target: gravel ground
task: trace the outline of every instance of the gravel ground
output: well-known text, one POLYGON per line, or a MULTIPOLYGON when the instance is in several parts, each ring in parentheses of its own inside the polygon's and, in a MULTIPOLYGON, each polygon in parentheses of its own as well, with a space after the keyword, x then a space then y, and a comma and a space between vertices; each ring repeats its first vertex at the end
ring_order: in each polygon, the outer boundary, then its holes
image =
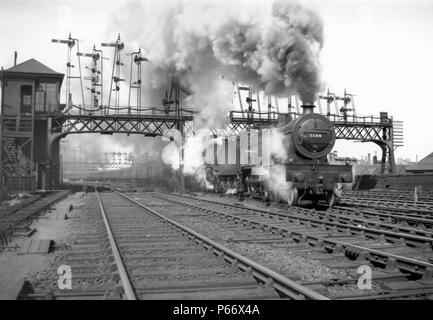
MULTIPOLYGON (((0 282, 7 281, 28 280, 32 286, 57 286, 57 269, 69 249, 70 245, 74 238, 74 230, 77 223, 77 219, 73 219, 81 213, 77 206, 81 200, 80 195, 71 195, 52 206, 54 210, 49 210, 43 215, 33 221, 30 228, 37 230, 29 238, 22 236, 15 236, 7 248, 12 248, 0 253, 0 267, 2 270, 0 277, 0 282), (21 254, 20 249, 28 239, 49 239, 53 241, 54 245, 54 249, 47 254, 21 254), (60 220, 56 218, 59 213, 67 212, 69 219, 60 220), (72 202, 76 209, 69 212, 68 209, 72 202)), ((3 287, 0 284, 0 292, 3 287)))
POLYGON ((92 194, 86 195, 82 193, 78 193, 65 199, 73 203, 74 209, 68 213, 68 218, 66 221, 67 231, 62 234, 61 238, 57 239, 55 249, 51 254, 51 257, 48 268, 34 273, 28 278, 35 292, 40 292, 47 293, 58 289, 57 283, 58 279, 57 269, 62 265, 67 264, 68 255, 72 252, 72 247, 80 237, 85 236, 90 232, 94 232, 94 225, 91 218, 89 218, 89 213, 93 212, 92 204, 94 199, 92 194))
MULTIPOLYGON (((219 219, 206 219, 203 213, 190 208, 184 208, 180 211, 178 206, 164 206, 164 200, 149 200, 149 196, 134 193, 132 197, 150 206, 155 210, 217 241, 222 242, 231 249, 293 280, 300 282, 316 282, 340 279, 357 278, 356 269, 333 269, 326 266, 324 260, 314 260, 315 250, 301 251, 288 247, 278 247, 278 244, 270 244, 243 242, 238 239, 253 238, 253 237, 264 238, 266 233, 256 230, 224 226, 225 220, 219 219), (201 215, 195 217, 190 215, 201 215)), ((70 219, 66 220, 65 229, 57 229, 56 249, 50 254, 48 266, 32 273, 27 277, 37 292, 49 292, 57 289, 57 269, 60 265, 65 264, 74 251, 73 247, 79 240, 88 238, 89 233, 95 234, 95 223, 94 214, 98 209, 94 194, 82 196, 78 195, 74 196, 74 210, 68 214, 70 219)), ((356 285, 333 286, 327 287, 325 292, 320 292, 328 296, 357 295, 362 294, 356 285)), ((243 202, 239 202, 236 198, 228 198, 227 203, 232 204, 236 203, 253 208, 265 208, 265 204, 255 200, 247 199, 243 202)), ((210 194, 204 194, 204 198, 224 201, 224 198, 210 194)), ((367 293, 381 292, 381 285, 373 282, 373 289, 367 293)), ((157 281, 158 277, 149 275, 150 279, 157 281)), ((185 275, 194 279, 201 277, 192 275, 185 275)), ((277 237, 268 232, 268 237, 277 237)), ((137 254, 143 254, 143 251, 137 250, 137 254)), ((94 255, 89 252, 89 260, 94 255)), ((47 235, 54 230, 47 230, 47 235)), ((86 250, 85 246, 81 250, 86 250)), ((146 279, 145 275, 142 280, 146 279)))
MULTIPOLYGON (((318 252, 312 248, 307 251, 297 251, 290 248, 278 247, 278 244, 268 244, 237 241, 235 239, 250 238, 256 236, 259 238, 267 237, 265 233, 252 229, 240 229, 224 226, 225 220, 220 219, 216 220, 207 218, 202 216, 196 217, 186 216, 189 214, 204 214, 187 207, 181 212, 186 215, 182 217, 178 212, 173 213, 173 209, 169 207, 160 206, 156 211, 166 215, 170 215, 177 221, 217 241, 224 241, 226 246, 235 251, 289 278, 298 282, 315 282, 353 279, 357 279, 359 276, 354 268, 349 269, 345 268, 338 269, 326 267, 325 263, 331 261, 315 259, 316 251, 319 256, 323 255, 322 251, 318 252)), ((357 284, 327 286, 322 293, 330 297, 348 295, 373 294, 383 291, 380 283, 373 282, 372 289, 360 291, 357 284)), ((232 204, 240 204, 247 207, 256 208, 263 208, 267 206, 263 203, 255 200, 247 199, 241 202, 234 198, 228 198, 225 203, 232 204)), ((220 201, 225 199, 217 195, 209 194, 194 194, 206 199, 220 201)), ((348 259, 342 258, 336 258, 334 262, 338 260, 349 261, 348 259)), ((272 236, 268 232, 267 236, 272 236)))
MULTIPOLYGON (((331 270, 319 262, 305 258, 299 255, 291 254, 287 248, 277 248, 271 244, 264 244, 241 242, 237 242, 236 239, 245 238, 250 239, 256 237, 263 238, 264 233, 251 229, 236 229, 225 227, 216 223, 210 223, 203 217, 181 217, 177 216, 175 219, 185 225, 213 239, 226 242, 225 245, 231 249, 267 266, 275 271, 295 280, 306 281, 316 281, 327 280, 335 278, 342 278, 341 272, 336 272, 331 270)), ((170 213, 170 209, 161 209, 157 211, 168 216, 170 213)), ((184 214, 193 213, 194 209, 187 209, 184 214)), ((223 224, 224 220, 218 220, 223 224)))

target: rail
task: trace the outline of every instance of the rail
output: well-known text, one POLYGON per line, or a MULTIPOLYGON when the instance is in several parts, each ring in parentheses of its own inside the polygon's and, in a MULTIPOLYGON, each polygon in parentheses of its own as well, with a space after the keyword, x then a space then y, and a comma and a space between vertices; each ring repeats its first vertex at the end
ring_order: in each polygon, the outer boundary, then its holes
POLYGON ((114 237, 106 214, 99 194, 96 189, 95 189, 104 223, 107 233, 108 239, 109 239, 114 258, 119 274, 123 288, 124 288, 125 294, 128 300, 137 300, 132 284, 130 280, 122 259, 116 242, 114 237))
MULTIPOLYGON (((294 231, 279 225, 271 225, 251 219, 222 212, 216 209, 206 208, 190 202, 185 202, 173 199, 169 199, 162 197, 166 200, 186 206, 198 209, 207 212, 211 212, 217 215, 226 217, 231 219, 252 225, 265 227, 269 230, 281 235, 285 234, 294 239, 302 240, 313 246, 319 246, 327 248, 331 251, 338 250, 345 252, 358 254, 359 256, 363 253, 366 259, 387 266, 395 266, 401 270, 424 277, 431 278, 433 270, 433 264, 426 262, 394 254, 356 245, 351 243, 330 239, 300 231, 294 231)), ((359 228, 357 235, 365 234, 368 230, 371 234, 384 235, 389 235, 394 242, 400 238, 408 239, 423 242, 430 242, 429 247, 431 247, 431 238, 413 236, 405 234, 389 232, 382 230, 363 228, 359 228)), ((174 195, 177 197, 201 201, 239 209, 238 206, 211 200, 182 195, 174 195)), ((267 214, 273 216, 282 216, 287 217, 290 215, 273 212, 269 210, 254 208, 241 208, 244 210, 267 214)), ((356 227, 343 224, 333 223, 324 223, 329 225, 340 226, 342 230, 350 229, 355 231, 356 227)), ((313 219, 303 218, 296 216, 294 219, 313 223, 313 219)), ((167 195, 164 193, 158 192, 154 194, 167 195)), ((319 220, 318 225, 324 224, 319 220)))
POLYGON ((206 247, 219 255, 223 255, 224 259, 242 270, 250 273, 253 277, 266 284, 271 285, 274 289, 283 294, 294 299, 301 299, 305 298, 317 300, 328 300, 328 298, 285 277, 243 256, 220 244, 162 215, 139 202, 121 193, 116 191, 116 193, 140 207, 160 218, 186 233, 191 237, 195 238, 195 241, 202 244, 206 247))

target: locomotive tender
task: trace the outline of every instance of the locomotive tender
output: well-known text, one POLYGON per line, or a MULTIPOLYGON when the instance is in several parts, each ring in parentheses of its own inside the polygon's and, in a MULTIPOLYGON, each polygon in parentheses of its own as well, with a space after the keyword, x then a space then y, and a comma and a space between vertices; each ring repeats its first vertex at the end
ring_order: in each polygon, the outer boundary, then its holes
POLYGON ((336 203, 341 195, 344 183, 352 183, 352 165, 337 165, 329 164, 327 155, 331 152, 336 140, 335 129, 331 121, 322 114, 314 113, 314 105, 303 105, 303 115, 293 119, 289 113, 284 119, 279 118, 278 124, 274 129, 283 135, 282 144, 285 154, 284 161, 273 158, 269 164, 265 165, 262 163, 244 165, 238 164, 216 164, 207 166, 207 179, 214 184, 214 190, 221 193, 233 193, 234 189, 242 199, 245 194, 251 197, 260 198, 266 201, 281 201, 291 205, 297 205, 302 201, 307 200, 315 205, 321 200, 325 200, 330 207, 336 203))

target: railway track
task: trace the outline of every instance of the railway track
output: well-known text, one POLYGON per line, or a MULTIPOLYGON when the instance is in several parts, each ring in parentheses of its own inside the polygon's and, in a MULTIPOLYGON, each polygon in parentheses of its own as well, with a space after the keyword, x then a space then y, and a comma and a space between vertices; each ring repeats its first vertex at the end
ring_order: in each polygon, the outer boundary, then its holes
POLYGON ((430 215, 433 210, 433 203, 409 201, 390 200, 383 198, 376 198, 376 199, 356 197, 351 197, 343 196, 341 199, 341 203, 348 206, 366 207, 375 208, 379 208, 388 211, 402 212, 421 215, 430 215))
MULTIPOLYGON (((317 211, 313 209, 297 208, 288 208, 283 206, 281 214, 284 216, 288 216, 287 212, 295 214, 302 214, 304 217, 316 219, 311 221, 317 222, 317 219, 334 223, 351 225, 352 230, 360 230, 366 233, 378 234, 374 229, 379 229, 379 235, 383 231, 389 231, 392 233, 382 233, 386 236, 388 235, 390 239, 398 237, 402 234, 409 235, 405 238, 408 240, 414 236, 412 243, 415 247, 417 242, 422 245, 433 242, 433 219, 426 219, 409 217, 404 215, 386 214, 370 210, 360 210, 337 206, 330 208, 326 211, 317 211), (417 239, 416 235, 422 237, 417 239)), ((406 242, 411 244, 411 241, 406 242)))
MULTIPOLYGON (((389 233, 385 230, 365 228, 364 232, 354 233, 350 230, 358 229, 342 224, 330 224, 323 221, 315 223, 310 219, 295 218, 266 210, 246 208, 201 198, 185 196, 162 194, 152 194, 152 195, 179 205, 196 210, 240 226, 244 225, 253 228, 261 233, 273 234, 275 238, 269 239, 269 243, 277 243, 281 241, 297 244, 304 244, 308 247, 321 248, 332 254, 342 254, 358 265, 367 264, 375 266, 377 270, 392 272, 391 276, 380 272, 376 279, 398 278, 403 281, 397 290, 396 286, 381 298, 397 296, 402 297, 431 294, 433 290, 431 283, 433 266, 428 260, 432 255, 430 238, 421 240, 420 244, 425 241, 423 245, 412 248, 407 246, 414 238, 407 234, 399 233, 389 233), (407 281, 416 279, 418 281, 407 281), (397 292, 392 292, 394 288, 397 292)), ((368 294, 350 297, 363 299, 368 298, 368 294)), ((353 282, 353 279, 339 281, 341 283, 353 282)), ((332 281, 327 284, 323 281, 321 284, 329 285, 332 281)))
POLYGON ((433 233, 429 231, 416 228, 410 228, 391 224, 387 224, 363 219, 357 219, 321 211, 299 208, 288 208, 288 212, 265 210, 267 209, 257 209, 235 206, 214 201, 185 196, 186 198, 200 202, 207 205, 195 205, 195 207, 203 210, 207 208, 213 209, 208 204, 218 207, 223 206, 223 209, 231 214, 236 213, 242 213, 252 215, 263 215, 272 219, 276 218, 279 222, 286 220, 291 223, 295 223, 315 228, 325 228, 324 232, 333 231, 346 234, 350 237, 359 235, 370 239, 380 238, 386 241, 393 242, 397 242, 423 250, 423 255, 425 250, 431 250, 433 243, 433 233), (374 228, 369 226, 373 224, 374 228))
MULTIPOLYGON (((326 211, 299 207, 294 208, 281 204, 277 204, 278 213, 285 215, 288 213, 297 214, 301 214, 306 217, 352 225, 356 227, 365 228, 380 229, 420 236, 428 238, 433 237, 433 218, 419 218, 415 216, 398 213, 383 212, 377 209, 353 208, 352 207, 340 206, 327 207, 326 211)), ((431 242, 425 238, 426 242, 431 242)))
POLYGON ((433 228, 433 216, 425 218, 419 217, 415 215, 406 214, 401 212, 393 212, 380 210, 376 209, 362 208, 355 208, 344 206, 335 206, 327 210, 331 214, 335 213, 339 215, 343 215, 355 217, 359 217, 375 221, 396 224, 400 224, 406 226, 415 227, 419 229, 425 229, 429 230, 433 228))
POLYGON ((0 250, 9 243, 11 237, 16 230, 27 230, 34 218, 38 216, 56 202, 66 197, 69 193, 69 191, 57 191, 55 192, 51 192, 44 197, 38 196, 31 198, 15 208, 10 210, 6 210, 0 214, 0 250))
MULTIPOLYGON (((359 191, 361 190, 353 191, 346 190, 344 194, 349 197, 357 197, 379 199, 377 198, 393 199, 407 201, 414 201, 414 189, 400 190, 395 190, 385 189, 387 190, 379 189, 372 189, 374 190, 359 191)), ((420 202, 433 203, 433 193, 430 191, 422 191, 418 193, 418 199, 420 202)))
POLYGON ((10 207, 1 209, 0 212, 0 218, 12 214, 16 212, 20 209, 38 200, 43 196, 40 195, 33 195, 27 199, 25 199, 19 204, 14 205, 10 207))
MULTIPOLYGON (((280 298, 297 299, 326 299, 324 296, 281 275, 241 255, 195 231, 186 227, 153 209, 121 193, 95 193, 101 217, 92 216, 95 232, 77 242, 78 246, 70 252, 67 261, 75 275, 73 279, 73 290, 69 290, 67 294, 60 292, 54 292, 50 295, 56 299, 102 297, 133 299, 276 299, 280 298)), ((34 299, 41 298, 45 293, 35 293, 27 296, 34 299)), ((178 212, 178 207, 172 207, 172 214, 178 212)))
POLYGON ((370 191, 345 191, 341 200, 341 204, 346 207, 369 208, 377 209, 383 212, 400 213, 407 215, 429 218, 433 209, 433 199, 430 193, 422 193, 418 195, 418 198, 415 202, 414 195, 414 190, 409 190, 403 193, 403 192, 395 190, 388 190, 384 191, 380 190, 374 190, 370 191))

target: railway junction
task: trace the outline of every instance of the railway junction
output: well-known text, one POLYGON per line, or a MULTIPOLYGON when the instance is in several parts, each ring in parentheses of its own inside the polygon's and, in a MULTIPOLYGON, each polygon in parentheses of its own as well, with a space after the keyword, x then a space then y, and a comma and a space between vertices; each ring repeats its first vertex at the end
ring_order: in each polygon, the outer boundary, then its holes
MULTIPOLYGON (((204 107, 190 105, 195 98, 194 85, 185 85, 193 68, 171 73, 158 103, 148 108, 143 100, 150 88, 143 87, 145 64, 152 62, 139 47, 125 54, 125 44, 120 34, 111 42, 100 43, 87 52, 81 49, 83 41, 70 34, 62 39, 52 39, 52 46, 61 45, 67 50, 66 71, 61 73, 33 58, 19 63, 16 51, 13 65, 1 69, 0 162, 0 300, 431 300, 433 296, 433 189, 431 182, 431 155, 400 170, 394 152, 403 145, 403 122, 394 118, 390 110, 381 110, 373 115, 361 115, 355 104, 355 95, 345 90, 342 95, 316 90, 309 102, 298 87, 285 94, 270 94, 256 82, 230 78, 233 105, 224 112, 220 126, 208 125, 215 116, 204 107), (356 158, 338 157, 334 148, 336 141, 348 140, 378 147, 381 153, 373 159, 374 174, 362 172, 356 158), (113 149, 102 154, 95 143, 82 139, 83 152, 68 152, 67 137, 108 137, 113 149), (141 139, 130 152, 114 148, 125 139, 141 139)), ((180 307, 178 314, 192 312, 180 307)))

